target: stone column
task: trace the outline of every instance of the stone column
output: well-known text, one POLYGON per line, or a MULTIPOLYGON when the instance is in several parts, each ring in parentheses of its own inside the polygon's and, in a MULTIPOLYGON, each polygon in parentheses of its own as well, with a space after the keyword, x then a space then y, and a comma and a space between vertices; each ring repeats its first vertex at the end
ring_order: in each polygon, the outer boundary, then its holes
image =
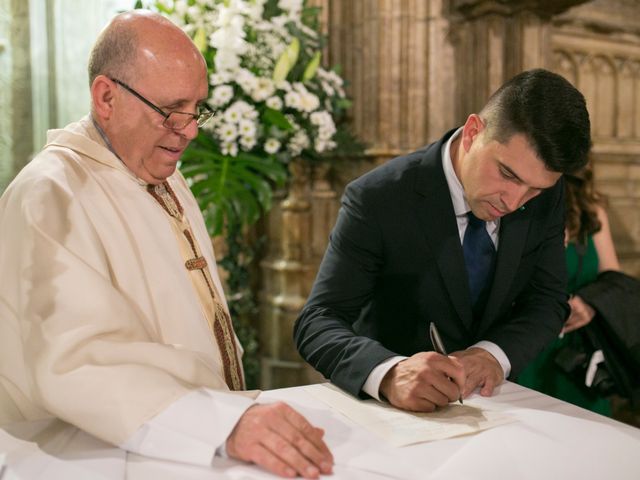
POLYGON ((303 361, 297 352, 292 339, 294 323, 308 297, 317 269, 317 261, 312 248, 312 207, 311 198, 312 173, 309 164, 301 159, 290 164, 290 179, 288 193, 269 214, 267 220, 268 252, 261 264, 264 287, 260 296, 261 388, 266 389, 312 383, 321 381, 322 377, 303 361))
POLYGON ((454 46, 454 55, 456 87, 456 118, 458 123, 462 123, 470 113, 476 112, 483 106, 490 94, 507 80, 519 72, 533 68, 549 68, 552 64, 551 39, 551 17, 586 0, 450 0, 450 17, 452 24, 451 40, 454 46))

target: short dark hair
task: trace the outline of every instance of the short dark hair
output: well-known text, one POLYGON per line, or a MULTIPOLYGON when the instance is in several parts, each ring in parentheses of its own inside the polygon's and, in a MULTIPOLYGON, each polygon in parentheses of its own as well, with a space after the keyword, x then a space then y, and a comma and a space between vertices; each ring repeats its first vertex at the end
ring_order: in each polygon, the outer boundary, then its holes
POLYGON ((480 113, 481 118, 486 122, 489 137, 501 143, 507 143, 514 134, 524 134, 533 149, 549 170, 564 173, 572 173, 582 168, 587 163, 591 142, 589 117, 584 96, 569 82, 561 76, 543 69, 535 69, 520 73, 507 82, 492 95, 480 113))

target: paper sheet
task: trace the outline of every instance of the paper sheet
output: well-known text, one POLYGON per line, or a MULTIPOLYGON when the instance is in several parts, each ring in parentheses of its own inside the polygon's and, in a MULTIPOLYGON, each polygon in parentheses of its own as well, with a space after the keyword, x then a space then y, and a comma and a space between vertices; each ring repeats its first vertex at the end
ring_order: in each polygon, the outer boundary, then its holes
POLYGON ((392 446, 399 447, 416 443, 436 440, 474 433, 490 428, 515 421, 514 417, 502 412, 489 410, 469 402, 462 405, 455 403, 431 413, 416 413, 399 410, 390 405, 373 400, 358 400, 330 384, 304 386, 306 391, 360 425, 379 436, 392 446))

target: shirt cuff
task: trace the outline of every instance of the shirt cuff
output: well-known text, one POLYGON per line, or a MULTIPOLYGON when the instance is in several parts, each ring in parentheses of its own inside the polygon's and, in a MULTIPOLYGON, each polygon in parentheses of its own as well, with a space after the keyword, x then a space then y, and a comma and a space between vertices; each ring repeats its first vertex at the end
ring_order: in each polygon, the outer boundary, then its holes
POLYGON ((118 446, 122 449, 145 456, 203 466, 210 466, 216 452, 225 456, 225 442, 241 416, 254 403, 252 399, 238 393, 217 391, 205 388, 200 388, 185 395, 170 405, 160 413, 145 423, 125 442, 118 446))
POLYGON ((408 357, 402 356, 395 356, 389 358, 375 367, 370 373, 362 388, 362 391, 379 401, 381 401, 379 389, 382 381, 387 372, 395 365, 408 357))
POLYGON ((511 365, 509 360, 505 353, 499 346, 492 342, 488 341, 481 341, 471 346, 483 349, 493 355, 501 366, 504 373, 504 379, 508 378, 511 369, 511 365))

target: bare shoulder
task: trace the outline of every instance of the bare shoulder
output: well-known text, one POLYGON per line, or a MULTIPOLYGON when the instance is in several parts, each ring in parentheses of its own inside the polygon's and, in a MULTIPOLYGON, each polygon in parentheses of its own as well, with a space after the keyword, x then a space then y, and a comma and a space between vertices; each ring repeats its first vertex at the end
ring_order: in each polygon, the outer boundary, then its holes
POLYGON ((596 209, 597 216, 601 223, 601 229, 593 237, 599 261, 598 271, 613 270, 620 270, 620 267, 616 252, 610 227, 609 217, 605 209, 601 206, 597 206, 596 209))

